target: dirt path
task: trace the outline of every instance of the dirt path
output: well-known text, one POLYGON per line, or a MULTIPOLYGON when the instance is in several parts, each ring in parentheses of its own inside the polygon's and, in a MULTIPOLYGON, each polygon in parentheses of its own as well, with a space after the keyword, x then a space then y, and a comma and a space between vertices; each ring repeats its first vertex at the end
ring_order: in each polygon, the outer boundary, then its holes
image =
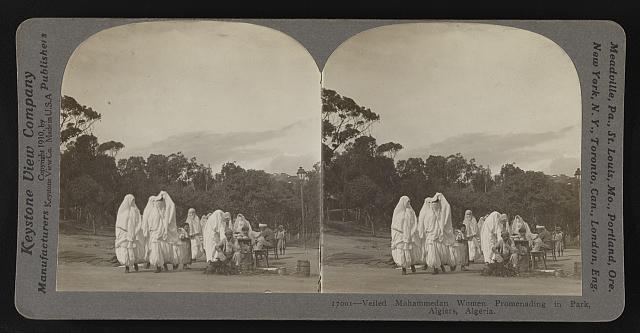
MULTIPOLYGON (((580 276, 559 277, 540 275, 532 275, 508 278, 481 276, 482 264, 473 264, 467 272, 458 271, 435 275, 430 274, 432 270, 426 271, 418 270, 416 274, 402 276, 400 270, 394 268, 389 249, 389 237, 375 237, 344 236, 326 233, 323 237, 323 249, 322 288, 323 292, 354 293, 406 293, 461 294, 520 295, 581 295, 582 289, 580 276)), ((548 269, 562 269, 569 274, 573 274, 575 262, 580 262, 580 252, 576 250, 569 250, 557 261, 548 260, 548 269)))
POLYGON ((61 234, 57 274, 57 291, 146 291, 150 292, 161 291, 192 292, 270 292, 313 293, 317 292, 319 276, 319 261, 317 249, 305 249, 288 246, 286 254, 277 260, 270 258, 269 262, 271 267, 285 267, 288 274, 283 276, 273 273, 262 273, 228 276, 203 274, 205 263, 201 261, 192 265, 192 269, 155 273, 151 270, 142 269, 138 272, 124 274, 124 268, 112 263, 113 251, 113 237, 81 235, 67 235, 61 234), (298 260, 310 260, 311 277, 302 277, 294 275, 298 260))

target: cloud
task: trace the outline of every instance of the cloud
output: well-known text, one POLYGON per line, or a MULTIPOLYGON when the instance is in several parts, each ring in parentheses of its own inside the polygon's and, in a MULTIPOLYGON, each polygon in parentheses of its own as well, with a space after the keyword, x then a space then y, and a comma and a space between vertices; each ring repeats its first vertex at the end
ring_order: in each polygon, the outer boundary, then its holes
POLYGON ((576 169, 580 167, 580 158, 576 157, 566 157, 562 156, 556 158, 551 161, 548 168, 552 174, 563 174, 573 176, 576 169))
POLYGON ((280 154, 271 160, 268 168, 272 170, 282 170, 289 174, 295 174, 298 168, 298 167, 302 166, 305 170, 310 170, 316 162, 320 162, 319 161, 318 157, 315 157, 310 154, 300 155, 292 155, 280 154))
POLYGON ((578 127, 569 126, 553 131, 540 132, 495 134, 483 133, 467 133, 451 137, 435 143, 403 152, 398 157, 402 159, 411 156, 446 155, 460 153, 467 158, 475 158, 477 162, 483 165, 488 165, 495 169, 505 163, 515 163, 522 167, 529 168, 538 168, 545 172, 556 173, 565 173, 572 168, 579 167, 579 158, 566 157, 554 146, 554 142, 567 136, 578 127))
MULTIPOLYGON (((270 171, 279 172, 289 172, 291 168, 281 169, 296 160, 299 165, 300 161, 299 156, 285 157, 285 153, 277 141, 290 137, 292 132, 304 128, 306 120, 302 120, 287 125, 279 129, 260 131, 218 133, 202 131, 190 132, 174 135, 148 145, 132 148, 122 152, 124 157, 137 155, 146 156, 152 153, 168 154, 178 152, 182 152, 187 158, 196 157, 199 162, 206 164, 210 163, 215 171, 222 163, 235 161, 247 168, 253 168, 263 165, 265 160, 269 161, 270 171)), ((309 156, 304 156, 305 161, 309 156)))

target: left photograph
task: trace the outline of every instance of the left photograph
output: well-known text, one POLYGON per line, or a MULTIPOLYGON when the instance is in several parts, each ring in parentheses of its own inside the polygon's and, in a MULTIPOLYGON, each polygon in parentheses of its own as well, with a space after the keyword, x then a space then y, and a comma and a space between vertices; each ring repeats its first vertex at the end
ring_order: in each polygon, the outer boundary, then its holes
POLYGON ((246 23, 206 21, 158 21, 129 24, 100 31, 79 45, 69 59, 63 76, 60 121, 60 218, 56 288, 61 291, 184 292, 252 292, 319 293, 319 250, 321 206, 320 145, 321 122, 320 71, 306 49, 292 38, 276 30, 246 23))

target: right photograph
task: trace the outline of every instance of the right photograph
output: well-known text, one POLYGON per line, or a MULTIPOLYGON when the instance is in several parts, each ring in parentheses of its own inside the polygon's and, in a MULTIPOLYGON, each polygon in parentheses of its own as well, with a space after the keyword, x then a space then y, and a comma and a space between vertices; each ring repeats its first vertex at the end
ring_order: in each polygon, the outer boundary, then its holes
POLYGON ((496 25, 469 23, 415 23, 384 26, 361 32, 341 44, 328 59, 322 74, 322 166, 324 195, 321 248, 322 293, 378 293, 490 295, 582 295, 580 235, 580 179, 582 118, 580 84, 573 62, 560 46, 542 35, 520 29, 496 25))

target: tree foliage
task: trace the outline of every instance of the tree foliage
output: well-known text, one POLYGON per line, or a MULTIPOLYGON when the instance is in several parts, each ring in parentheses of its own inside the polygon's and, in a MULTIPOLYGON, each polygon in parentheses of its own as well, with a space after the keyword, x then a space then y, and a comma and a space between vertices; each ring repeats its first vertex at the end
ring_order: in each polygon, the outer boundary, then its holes
POLYGON ((75 98, 64 95, 61 100, 60 120, 61 136, 61 145, 64 145, 73 139, 79 136, 87 133, 95 122, 101 119, 101 114, 95 111, 90 107, 80 104, 75 98))
POLYGON ((506 213, 511 216, 520 215, 528 222, 552 227, 558 225, 574 235, 579 232, 579 184, 575 178, 566 176, 552 176, 539 172, 522 170, 513 163, 503 165, 499 173, 494 176, 489 168, 477 164, 475 159, 466 157, 459 153, 446 156, 438 155, 414 156, 395 162, 395 156, 403 148, 400 143, 389 142, 378 145, 375 138, 365 131, 374 122, 380 119, 378 115, 366 108, 358 106, 353 100, 330 90, 323 90, 323 142, 327 144, 323 157, 325 204, 328 211, 342 210, 343 221, 349 212, 362 212, 353 215, 356 223, 371 224, 373 228, 389 228, 392 212, 400 196, 405 195, 409 196, 417 213, 421 209, 424 199, 441 191, 451 204, 454 224, 461 223, 465 210, 470 209, 479 217, 494 210, 506 213), (358 124, 358 131, 344 125, 351 123, 358 124), (364 110, 369 117, 362 116, 359 112, 364 110))
MULTIPOLYGON (((169 192, 177 206, 178 220, 185 219, 188 208, 195 208, 200 215, 219 209, 236 214, 243 213, 257 229, 257 223, 266 223, 272 226, 283 224, 294 234, 302 231, 300 184, 298 177, 284 174, 274 175, 261 170, 246 170, 234 162, 225 163, 215 177, 210 168, 200 163, 194 158, 188 158, 179 152, 170 155, 152 154, 147 157, 133 156, 116 161, 107 149, 99 149, 106 144, 99 144, 96 137, 91 135, 81 135, 67 146, 61 157, 61 209, 82 213, 78 221, 88 221, 106 225, 113 225, 120 200, 127 194, 132 193, 140 210, 144 209, 148 197, 164 190, 169 192)), ((308 172, 309 180, 303 184, 305 220, 308 235, 319 231, 320 184, 320 170, 318 165, 308 172)))
POLYGON ((373 112, 368 108, 359 105, 352 99, 348 97, 342 96, 333 90, 322 89, 322 139, 326 152, 323 149, 323 153, 333 153, 350 141, 360 136, 368 130, 373 123, 379 120, 379 115, 373 112))
POLYGON ((99 145, 97 149, 101 153, 106 153, 115 158, 120 150, 124 148, 124 145, 120 142, 113 141, 109 141, 99 145))

